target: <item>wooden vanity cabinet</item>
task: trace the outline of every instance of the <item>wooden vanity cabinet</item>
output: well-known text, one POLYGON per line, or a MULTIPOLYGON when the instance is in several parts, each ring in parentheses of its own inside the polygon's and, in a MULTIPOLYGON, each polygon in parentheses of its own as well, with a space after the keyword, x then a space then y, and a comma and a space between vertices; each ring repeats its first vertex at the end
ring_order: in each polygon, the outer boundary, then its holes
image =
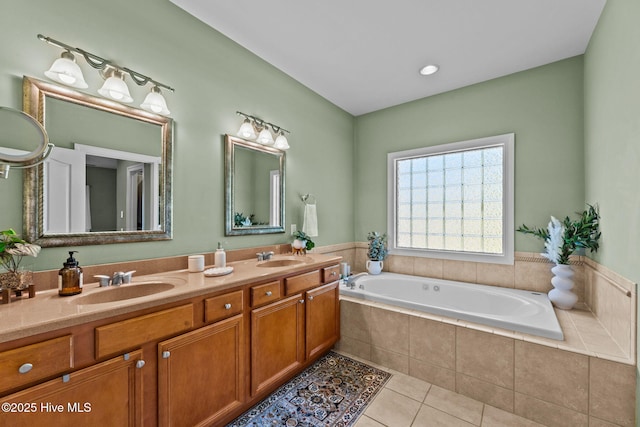
POLYGON ((338 285, 338 281, 322 286, 306 292, 305 325, 306 323, 306 358, 311 359, 323 353, 331 348, 339 338, 339 290, 338 285))
POLYGON ((117 427, 142 425, 142 380, 141 369, 142 351, 138 350, 108 360, 1 398, 3 406, 2 425, 15 427, 50 426, 63 427, 94 426, 117 427))

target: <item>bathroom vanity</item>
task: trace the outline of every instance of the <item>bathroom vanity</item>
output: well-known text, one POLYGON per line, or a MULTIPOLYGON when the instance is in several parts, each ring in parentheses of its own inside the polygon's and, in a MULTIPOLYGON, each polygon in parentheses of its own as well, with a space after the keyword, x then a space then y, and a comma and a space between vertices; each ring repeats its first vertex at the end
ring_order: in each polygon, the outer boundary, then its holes
POLYGON ((14 426, 46 425, 165 426, 223 425, 242 413, 313 362, 332 347, 339 337, 339 256, 309 254, 303 257, 279 256, 264 262, 249 260, 232 263, 235 272, 227 276, 206 277, 201 273, 189 273, 184 270, 134 278, 134 282, 120 287, 99 288, 97 284, 87 285, 81 295, 61 299, 54 290, 39 293, 37 298, 12 304, 0 310, 0 319, 7 327, 0 330, 0 392, 3 409, 2 419, 14 426))

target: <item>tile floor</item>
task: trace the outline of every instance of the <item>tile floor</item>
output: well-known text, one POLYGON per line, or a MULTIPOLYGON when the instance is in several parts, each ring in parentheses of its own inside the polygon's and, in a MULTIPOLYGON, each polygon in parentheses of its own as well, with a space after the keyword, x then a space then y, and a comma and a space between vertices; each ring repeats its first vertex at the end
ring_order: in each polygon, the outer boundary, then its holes
MULTIPOLYGON (((391 378, 358 420, 354 427, 471 427, 475 426, 486 427, 542 427, 542 425, 467 397, 436 386, 426 382, 378 365, 374 366, 394 374, 391 378)), ((373 365, 370 361, 365 361, 343 352, 347 356, 373 365)))

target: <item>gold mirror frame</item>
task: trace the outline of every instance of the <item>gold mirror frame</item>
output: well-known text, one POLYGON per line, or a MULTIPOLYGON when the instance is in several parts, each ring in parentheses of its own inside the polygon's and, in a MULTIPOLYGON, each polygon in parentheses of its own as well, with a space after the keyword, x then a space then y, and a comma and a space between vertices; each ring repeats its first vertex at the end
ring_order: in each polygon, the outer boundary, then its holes
POLYGON ((286 156, 284 151, 229 135, 225 135, 225 235, 229 236, 240 235, 268 234, 285 233, 285 185, 286 179, 285 170, 286 156), (279 206, 278 219, 279 225, 263 225, 247 227, 234 227, 234 216, 236 207, 234 194, 237 178, 236 174, 241 171, 236 170, 235 161, 235 147, 240 147, 246 149, 267 154, 272 155, 278 160, 280 178, 279 183, 279 206))
POLYGON ((45 233, 43 229, 43 194, 44 188, 43 165, 25 170, 23 204, 24 238, 43 247, 72 246, 167 240, 172 239, 172 173, 173 141, 173 119, 120 104, 116 102, 82 93, 71 89, 24 76, 23 81, 23 110, 37 120, 46 130, 46 98, 52 98, 123 116, 151 124, 160 126, 162 159, 160 169, 160 199, 159 216, 163 230, 115 231, 75 233, 45 233))

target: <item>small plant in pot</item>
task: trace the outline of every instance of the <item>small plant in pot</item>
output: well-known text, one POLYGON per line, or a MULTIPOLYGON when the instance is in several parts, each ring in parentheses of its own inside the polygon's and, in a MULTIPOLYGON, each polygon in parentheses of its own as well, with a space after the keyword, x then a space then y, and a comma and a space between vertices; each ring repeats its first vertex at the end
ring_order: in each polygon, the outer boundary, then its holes
POLYGON ((0 273, 0 288, 20 291, 26 288, 33 283, 32 272, 22 268, 21 264, 23 257, 28 256, 36 257, 40 251, 40 246, 28 242, 20 238, 13 229, 0 231, 0 264, 5 271, 0 273))
POLYGON ((314 248, 315 244, 307 234, 302 231, 297 231, 293 234, 295 239, 292 244, 293 254, 306 254, 306 251, 314 248))
POLYGON ((387 246, 387 237, 386 233, 381 235, 377 232, 373 231, 368 233, 367 238, 368 242, 368 246, 366 267, 369 274, 375 275, 380 274, 383 268, 383 262, 388 253, 387 246))
POLYGON ((570 257, 576 249, 588 249, 592 252, 597 252, 599 245, 598 241, 601 236, 599 229, 599 223, 600 217, 597 206, 588 205, 588 209, 582 212, 577 220, 572 220, 567 216, 562 222, 552 216, 547 228, 530 228, 524 224, 517 229, 518 232, 533 235, 545 241, 545 252, 540 254, 556 264, 551 270, 555 275, 551 281, 554 288, 549 293, 549 298, 556 307, 563 309, 571 309, 577 301, 577 295, 571 291, 573 287, 573 271, 570 265, 570 257))

